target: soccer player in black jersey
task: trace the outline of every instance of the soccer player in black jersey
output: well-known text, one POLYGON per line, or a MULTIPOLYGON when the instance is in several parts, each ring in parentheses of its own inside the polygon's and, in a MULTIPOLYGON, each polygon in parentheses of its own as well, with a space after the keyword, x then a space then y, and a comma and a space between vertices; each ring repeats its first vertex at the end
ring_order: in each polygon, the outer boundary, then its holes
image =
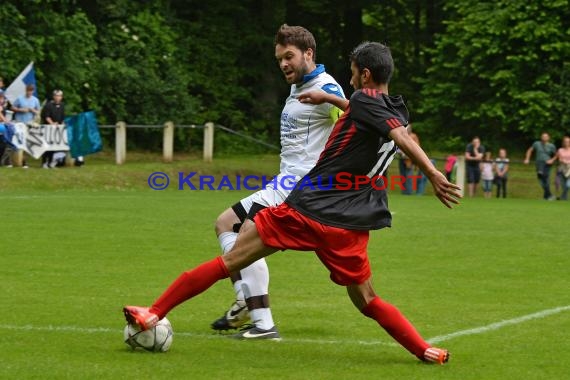
POLYGON ((343 116, 338 120, 316 165, 297 185, 282 205, 263 209, 251 220, 246 221, 233 249, 229 252, 180 275, 151 307, 125 306, 124 311, 127 321, 138 325, 143 329, 151 328, 174 307, 204 291, 219 280, 261 258, 285 249, 314 251, 330 272, 332 281, 347 288, 348 294, 355 306, 366 316, 375 320, 397 341, 420 360, 442 364, 448 361, 449 353, 444 349, 433 347, 422 338, 410 322, 392 305, 380 299, 371 285, 371 272, 366 249, 370 230, 388 227, 391 221, 382 175, 393 158, 397 146, 416 163, 431 181, 436 196, 447 207, 458 203, 459 195, 457 186, 447 181, 446 177, 433 166, 423 151, 409 136, 405 127, 408 123, 408 112, 401 97, 388 95, 388 86, 393 70, 393 62, 389 48, 379 43, 365 42, 358 46, 351 55, 352 86, 357 90, 349 101, 333 99, 323 92, 312 92, 300 96, 300 101, 312 103, 330 102, 345 110, 343 116))

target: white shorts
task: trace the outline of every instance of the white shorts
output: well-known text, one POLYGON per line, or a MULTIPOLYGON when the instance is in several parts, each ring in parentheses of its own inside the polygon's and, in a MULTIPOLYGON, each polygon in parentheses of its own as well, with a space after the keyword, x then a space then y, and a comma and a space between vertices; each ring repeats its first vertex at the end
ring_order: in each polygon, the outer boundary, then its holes
POLYGON ((281 173, 274 177, 274 180, 268 183, 266 187, 239 201, 248 214, 254 202, 266 207, 277 206, 283 203, 297 182, 301 177, 281 173))

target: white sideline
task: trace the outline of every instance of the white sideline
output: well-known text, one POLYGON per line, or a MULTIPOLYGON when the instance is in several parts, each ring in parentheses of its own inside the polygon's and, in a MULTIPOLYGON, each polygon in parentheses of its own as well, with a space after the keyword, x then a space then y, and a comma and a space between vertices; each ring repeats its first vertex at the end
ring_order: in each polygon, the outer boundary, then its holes
MULTIPOLYGON (((527 321, 543 318, 566 311, 570 311, 570 305, 567 305, 545 310, 511 319, 504 320, 483 326, 454 332, 449 334, 441 335, 427 339, 428 342, 433 344, 443 342, 461 336, 474 335, 500 329, 506 326, 520 324, 527 321)), ((16 325, 0 324, 0 330, 33 331, 42 331, 90 333, 112 333, 117 334, 121 332, 117 329, 107 328, 101 327, 89 328, 74 326, 52 326, 16 325)), ((310 344, 348 344, 371 345, 396 346, 396 344, 391 342, 375 341, 326 340, 312 339, 303 339, 285 338, 283 342, 310 344)), ((198 337, 212 339, 226 338, 228 335, 215 334, 180 332, 175 332, 176 336, 198 337)))
POLYGON ((470 329, 462 330, 448 334, 438 336, 428 339, 428 343, 436 343, 445 341, 462 336, 479 334, 490 331, 497 330, 506 326, 519 324, 531 320, 544 318, 548 316, 570 310, 570 305, 544 310, 512 319, 503 320, 498 322, 483 326, 470 329))

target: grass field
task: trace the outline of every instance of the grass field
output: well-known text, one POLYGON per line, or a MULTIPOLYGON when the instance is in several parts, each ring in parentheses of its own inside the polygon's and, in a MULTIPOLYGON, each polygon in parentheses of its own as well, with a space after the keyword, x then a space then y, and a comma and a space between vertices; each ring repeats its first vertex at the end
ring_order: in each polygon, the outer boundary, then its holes
MULTIPOLYGON (((175 331, 174 345, 167 354, 130 352, 122 341, 122 304, 149 304, 182 271, 214 256, 219 250, 212 226, 218 213, 249 192, 231 191, 151 191, 145 181, 152 171, 274 174, 277 159, 262 157, 219 161, 207 166, 196 160, 181 160, 169 165, 136 156, 137 162, 119 168, 102 159, 91 160, 85 168, 54 171, 0 168, 0 250, 1 264, 0 379, 130 379, 372 379, 563 379, 570 373, 570 304, 569 205, 565 202, 549 202, 520 198, 502 200, 466 199, 455 210, 447 210, 432 197, 406 197, 391 194, 391 208, 394 213, 393 228, 372 232, 369 249, 377 291, 382 297, 398 306, 425 336, 453 352, 450 364, 442 367, 422 364, 393 342, 373 321, 365 318, 354 309, 343 289, 331 283, 326 271, 312 253, 281 252, 268 259, 271 275, 271 293, 274 316, 284 340, 280 342, 238 342, 211 332, 208 325, 232 303, 230 283, 218 283, 206 293, 174 310, 169 316, 175 331)), ((529 197, 535 196, 528 173, 529 197)))

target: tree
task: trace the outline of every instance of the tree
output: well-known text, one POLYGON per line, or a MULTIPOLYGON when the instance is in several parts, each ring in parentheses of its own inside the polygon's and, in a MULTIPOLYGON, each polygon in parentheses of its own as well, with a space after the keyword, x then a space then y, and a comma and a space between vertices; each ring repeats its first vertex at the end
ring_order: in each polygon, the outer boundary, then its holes
POLYGON ((432 52, 432 64, 423 80, 421 111, 424 121, 422 125, 426 133, 467 137, 476 134, 495 139, 526 138, 536 137, 542 130, 550 130, 555 137, 570 129, 570 122, 567 111, 570 104, 568 100, 570 48, 569 35, 570 6, 568 0, 548 0, 544 1, 512 0, 487 1, 462 0, 449 3, 446 9, 448 19, 445 31, 436 39, 436 47, 432 52))

